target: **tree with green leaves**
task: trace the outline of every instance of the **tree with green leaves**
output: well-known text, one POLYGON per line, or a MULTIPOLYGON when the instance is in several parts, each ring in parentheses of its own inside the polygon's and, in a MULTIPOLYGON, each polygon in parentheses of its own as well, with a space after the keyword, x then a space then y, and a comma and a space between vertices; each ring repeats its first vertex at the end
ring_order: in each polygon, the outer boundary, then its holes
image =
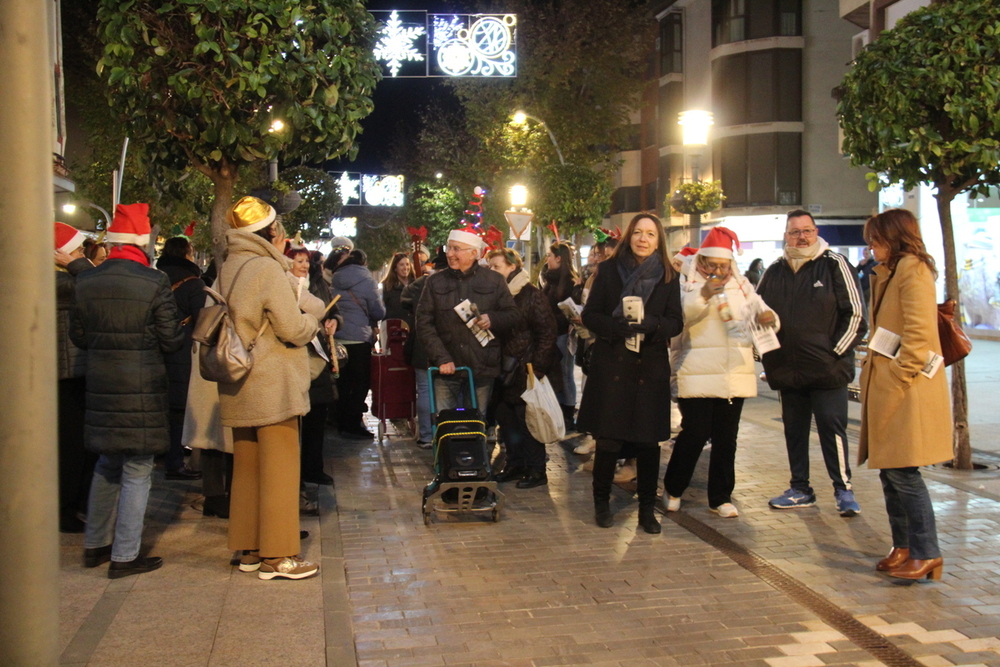
POLYGON ((307 4, 285 0, 246 0, 237 3, 220 0, 102 0, 98 10, 99 34, 104 46, 98 69, 108 84, 108 98, 152 174, 175 173, 190 165, 212 180, 214 191, 212 214, 213 244, 218 257, 224 251, 225 215, 231 205, 240 169, 254 162, 278 157, 316 162, 357 152, 355 140, 361 120, 373 110, 371 94, 380 74, 372 53, 377 25, 360 0, 315 0, 307 4))
POLYGON ((424 227, 429 231, 425 244, 430 248, 446 244, 449 232, 457 227, 457 223, 463 216, 467 204, 454 189, 436 182, 421 181, 414 184, 408 190, 406 201, 406 214, 407 226, 417 228, 424 227))
POLYGON ((297 166, 284 169, 280 172, 280 181, 299 194, 302 200, 300 205, 292 211, 281 216, 287 232, 291 238, 300 233, 303 240, 309 242, 317 240, 321 230, 328 227, 331 219, 340 213, 342 205, 339 188, 335 179, 325 171, 304 166, 297 166))
MULTIPOLYGON (((895 182, 910 190, 928 182, 936 188, 937 207, 944 239, 946 296, 961 303, 950 203, 962 192, 986 192, 989 186, 1000 184, 1000 5, 994 0, 957 0, 944 3, 935 3, 907 14, 893 29, 884 32, 860 53, 839 89, 838 113, 844 133, 844 148, 855 165, 871 167, 868 177, 872 191, 895 182)), ((955 430, 955 468, 972 469, 964 361, 952 366, 952 389, 955 430)))

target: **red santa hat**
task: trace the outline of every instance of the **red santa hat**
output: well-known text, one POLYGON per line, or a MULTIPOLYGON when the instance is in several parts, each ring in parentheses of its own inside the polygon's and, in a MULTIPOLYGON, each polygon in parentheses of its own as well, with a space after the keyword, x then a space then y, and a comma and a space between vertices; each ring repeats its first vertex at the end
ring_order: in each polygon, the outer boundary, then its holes
POLYGON ((129 244, 139 246, 144 246, 148 245, 151 229, 148 215, 149 205, 144 203, 135 203, 126 205, 122 204, 117 205, 114 217, 106 235, 107 242, 118 244, 129 244))
POLYGON ((84 243, 85 235, 76 229, 69 225, 61 222, 55 222, 55 249, 67 253, 71 253, 77 249, 84 243))
POLYGON ((478 250, 483 248, 485 244, 483 240, 474 227, 468 225, 460 230, 452 230, 449 234, 448 240, 468 245, 478 250))
POLYGON ((734 259, 734 255, 733 251, 734 245, 737 250, 739 255, 743 254, 738 237, 734 231, 724 227, 715 227, 710 230, 703 242, 701 247, 697 251, 698 255, 715 258, 734 259))
POLYGON ((686 246, 680 249, 674 256, 673 259, 683 260, 692 256, 698 252, 698 249, 686 246))

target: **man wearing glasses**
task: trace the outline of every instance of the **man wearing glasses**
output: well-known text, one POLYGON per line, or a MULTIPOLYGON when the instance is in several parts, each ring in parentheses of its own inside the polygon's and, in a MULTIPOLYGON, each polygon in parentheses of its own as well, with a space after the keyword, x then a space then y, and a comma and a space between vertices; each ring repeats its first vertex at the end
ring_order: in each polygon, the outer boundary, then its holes
POLYGON ((450 231, 446 251, 448 268, 429 276, 416 310, 417 337, 424 345, 430 365, 440 367, 440 375, 434 378, 434 389, 438 411, 458 407, 470 407, 467 377, 456 374, 456 367, 469 366, 474 374, 478 408, 485 413, 494 379, 501 375, 502 359, 500 337, 523 323, 503 276, 477 263, 485 243, 472 229, 450 231), (476 329, 491 334, 477 336, 467 324, 470 317, 475 320, 476 329))
POLYGON ((862 297, 854 271, 844 256, 829 249, 827 242, 819 237, 815 221, 806 210, 794 210, 787 214, 784 255, 767 268, 757 287, 758 293, 779 316, 783 326, 778 334, 781 348, 762 355, 768 386, 780 392, 783 424, 791 474, 790 488, 768 502, 773 509, 793 509, 816 505, 816 498, 809 481, 809 450, 810 426, 814 415, 826 467, 833 483, 838 513, 848 517, 861 513, 851 487, 846 430, 848 411, 848 384, 855 377, 854 349, 867 331, 862 297))

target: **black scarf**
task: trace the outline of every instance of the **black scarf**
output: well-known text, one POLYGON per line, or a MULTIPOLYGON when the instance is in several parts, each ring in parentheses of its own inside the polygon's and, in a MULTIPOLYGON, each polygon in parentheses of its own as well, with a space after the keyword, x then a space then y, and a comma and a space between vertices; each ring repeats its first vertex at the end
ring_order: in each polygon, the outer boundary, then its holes
MULTIPOLYGON (((623 253, 617 260, 617 269, 623 283, 621 297, 632 296, 640 296, 645 307, 652 292, 658 283, 663 281, 664 275, 664 266, 659 256, 654 254, 639 264, 631 253, 623 253)), ((623 310, 621 300, 620 300, 613 313, 614 316, 623 316, 623 310)))

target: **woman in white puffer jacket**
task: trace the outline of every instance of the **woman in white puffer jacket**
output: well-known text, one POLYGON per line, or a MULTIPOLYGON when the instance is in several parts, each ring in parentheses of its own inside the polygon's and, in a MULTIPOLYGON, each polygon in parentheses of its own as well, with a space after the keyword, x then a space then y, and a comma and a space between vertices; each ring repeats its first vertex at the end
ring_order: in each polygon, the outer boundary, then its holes
POLYGON ((718 227, 710 231, 692 262, 687 281, 681 287, 685 329, 673 342, 671 366, 677 369, 678 401, 682 416, 681 432, 676 439, 664 479, 668 512, 680 509, 680 497, 688 486, 701 453, 707 441, 712 441, 708 486, 708 502, 711 510, 726 518, 739 516, 730 499, 735 484, 734 464, 739 423, 744 399, 758 395, 752 343, 743 323, 750 316, 762 327, 778 327, 778 318, 756 293, 751 283, 736 271, 732 245, 740 246, 732 230, 718 227), (726 302, 720 303, 723 294, 726 302))

